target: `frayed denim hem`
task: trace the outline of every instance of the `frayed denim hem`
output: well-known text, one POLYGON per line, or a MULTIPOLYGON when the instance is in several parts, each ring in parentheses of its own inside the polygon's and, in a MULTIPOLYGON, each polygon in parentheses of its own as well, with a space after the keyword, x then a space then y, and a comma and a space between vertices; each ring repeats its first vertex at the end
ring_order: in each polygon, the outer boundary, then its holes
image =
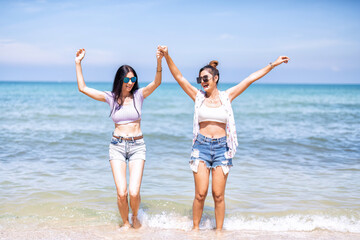
MULTIPOLYGON (((191 160, 189 161, 189 165, 192 171, 196 173, 197 173, 198 169, 198 168, 200 161, 204 162, 204 163, 208 169, 219 167, 221 167, 223 171, 224 175, 228 174, 232 165, 219 165, 214 167, 208 166, 206 164, 204 160, 196 159, 195 160, 191 160)), ((227 161, 228 162, 224 164, 226 164, 229 162, 227 161)))

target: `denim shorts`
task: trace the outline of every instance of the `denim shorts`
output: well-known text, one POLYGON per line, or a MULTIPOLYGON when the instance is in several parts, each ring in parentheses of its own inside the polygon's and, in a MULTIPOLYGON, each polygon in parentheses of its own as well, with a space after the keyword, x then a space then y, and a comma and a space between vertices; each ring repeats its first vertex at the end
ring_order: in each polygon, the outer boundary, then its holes
POLYGON ((109 146, 109 160, 119 160, 124 162, 129 161, 141 160, 145 160, 146 152, 146 147, 143 137, 142 139, 134 140, 123 140, 113 137, 112 136, 111 142, 109 146))
POLYGON ((207 168, 216 168, 217 166, 221 166, 225 175, 228 173, 232 164, 232 158, 226 158, 226 153, 229 149, 226 142, 226 136, 221 138, 209 138, 199 133, 194 144, 193 144, 190 163, 190 168, 195 172, 197 172, 199 163, 201 160, 205 163, 207 168))

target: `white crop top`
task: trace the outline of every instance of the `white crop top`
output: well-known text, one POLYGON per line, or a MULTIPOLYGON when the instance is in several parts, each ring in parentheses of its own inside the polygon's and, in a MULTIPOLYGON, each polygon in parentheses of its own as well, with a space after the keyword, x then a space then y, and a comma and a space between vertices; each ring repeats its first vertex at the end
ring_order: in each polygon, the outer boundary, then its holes
POLYGON ((199 109, 198 119, 199 123, 201 122, 210 121, 224 123, 226 124, 227 122, 227 114, 224 106, 222 105, 219 107, 214 108, 206 106, 206 105, 204 102, 199 109))

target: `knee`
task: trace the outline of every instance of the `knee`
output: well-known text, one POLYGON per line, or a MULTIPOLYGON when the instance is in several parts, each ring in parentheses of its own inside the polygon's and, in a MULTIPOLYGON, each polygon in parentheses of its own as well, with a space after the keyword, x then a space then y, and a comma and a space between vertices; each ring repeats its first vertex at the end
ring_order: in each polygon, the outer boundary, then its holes
POLYGON ((208 192, 204 192, 200 193, 196 193, 195 195, 195 198, 196 200, 201 202, 205 201, 205 200, 207 193, 208 192))
POLYGON ((138 198, 140 195, 139 189, 131 189, 130 187, 129 192, 129 194, 131 198, 138 198))
POLYGON ((215 203, 222 203, 224 200, 224 194, 219 194, 214 192, 212 193, 213 197, 215 203))
POLYGON ((126 201, 127 199, 128 194, 126 190, 124 191, 118 191, 117 193, 117 197, 119 201, 126 201))

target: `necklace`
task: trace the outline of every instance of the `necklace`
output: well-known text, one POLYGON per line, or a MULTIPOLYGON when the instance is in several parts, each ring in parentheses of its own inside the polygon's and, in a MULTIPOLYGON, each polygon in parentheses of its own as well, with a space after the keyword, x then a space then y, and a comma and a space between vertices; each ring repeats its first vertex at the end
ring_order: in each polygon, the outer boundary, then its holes
POLYGON ((216 103, 218 100, 218 98, 219 94, 213 98, 207 97, 206 97, 208 100, 210 104, 216 103))
POLYGON ((215 99, 212 99, 208 98, 209 103, 213 104, 213 103, 217 102, 217 99, 213 98, 215 99))

